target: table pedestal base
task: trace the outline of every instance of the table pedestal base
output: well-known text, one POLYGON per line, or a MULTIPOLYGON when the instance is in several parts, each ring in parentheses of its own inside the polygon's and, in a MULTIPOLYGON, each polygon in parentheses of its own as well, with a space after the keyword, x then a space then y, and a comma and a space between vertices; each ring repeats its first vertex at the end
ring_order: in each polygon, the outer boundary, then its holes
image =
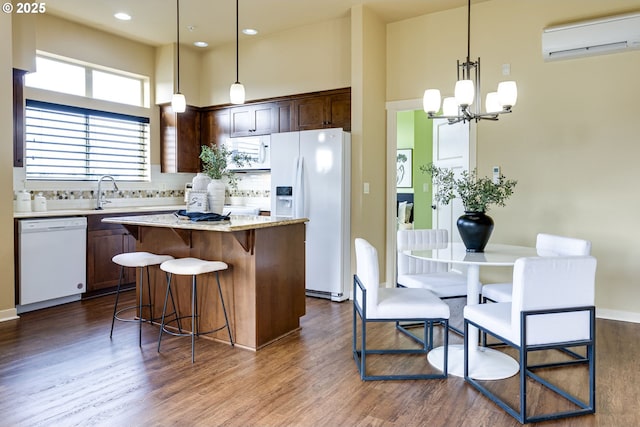
MULTIPOLYGON (((508 355, 493 349, 478 347, 477 349, 469 348, 469 376, 478 380, 494 380, 507 378, 516 374, 519 370, 519 363, 514 359, 508 355)), ((448 373, 455 376, 464 377, 464 345, 450 345, 448 348, 448 373)), ((432 365, 441 370, 444 368, 444 347, 436 347, 428 353, 428 360, 432 365)))

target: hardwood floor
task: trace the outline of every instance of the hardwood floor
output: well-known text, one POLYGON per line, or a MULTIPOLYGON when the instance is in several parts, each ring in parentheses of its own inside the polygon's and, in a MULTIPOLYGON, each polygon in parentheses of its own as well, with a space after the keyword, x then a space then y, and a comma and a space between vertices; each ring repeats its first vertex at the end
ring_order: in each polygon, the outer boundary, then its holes
MULTIPOLYGON (((196 363, 191 365, 189 338, 163 337, 162 352, 156 352, 158 326, 143 324, 143 346, 137 347, 137 324, 117 322, 113 339, 108 339, 113 295, 24 314, 17 320, 0 323, 0 426, 218 426, 514 426, 521 425, 457 377, 450 376, 448 380, 361 382, 351 352, 351 302, 336 303, 307 297, 307 314, 302 319, 302 329, 257 352, 248 351, 205 339, 196 341, 196 363)), ((597 414, 541 424, 547 426, 640 426, 640 372, 636 357, 640 349, 640 325, 598 319, 597 364, 597 414)), ((384 335, 387 342, 400 340, 389 325, 374 325, 378 328, 371 335, 384 335)), ((126 298, 133 302, 133 293, 128 291, 126 298)), ((452 334, 451 341, 456 343, 460 339, 452 334)))

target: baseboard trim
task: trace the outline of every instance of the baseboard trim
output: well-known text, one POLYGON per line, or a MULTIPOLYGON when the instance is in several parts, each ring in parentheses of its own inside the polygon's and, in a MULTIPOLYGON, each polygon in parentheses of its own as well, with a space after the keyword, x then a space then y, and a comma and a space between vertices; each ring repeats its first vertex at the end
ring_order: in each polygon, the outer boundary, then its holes
POLYGON ((0 310, 0 322, 2 322, 12 320, 19 319, 16 308, 14 308, 10 309, 0 310))
POLYGON ((640 323, 640 313, 615 310, 605 309, 600 309, 596 308, 596 317, 604 319, 636 323, 640 323))

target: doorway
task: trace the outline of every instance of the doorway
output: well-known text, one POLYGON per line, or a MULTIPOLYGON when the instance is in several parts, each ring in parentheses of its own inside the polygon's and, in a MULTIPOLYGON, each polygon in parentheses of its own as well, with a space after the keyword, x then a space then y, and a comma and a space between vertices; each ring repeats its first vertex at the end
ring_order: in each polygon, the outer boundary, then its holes
MULTIPOLYGON (((386 242, 386 283, 390 286, 395 285, 396 269, 396 237, 397 225, 396 221, 397 213, 397 180, 398 126, 398 113, 409 111, 422 111, 422 99, 415 99, 411 100, 386 102, 387 120, 387 165, 386 242)), ((439 120, 433 122, 433 134, 430 141, 433 147, 433 157, 424 161, 413 162, 418 165, 426 164, 433 160, 442 167, 451 167, 446 162, 442 164, 443 154, 442 147, 445 147, 447 152, 451 155, 449 141, 455 141, 456 156, 470 168, 474 167, 476 160, 476 149, 475 128, 465 124, 451 126, 439 120)), ((420 202, 430 204, 431 196, 431 184, 426 187, 418 188, 414 187, 414 201, 416 197, 420 202)), ((433 224, 438 227, 452 228, 443 224, 443 215, 439 213, 433 216, 433 224)), ((421 174, 420 170, 414 170, 414 174, 421 174)), ((453 221, 450 214, 449 221, 453 221)), ((454 233, 450 232, 452 238, 454 233)))

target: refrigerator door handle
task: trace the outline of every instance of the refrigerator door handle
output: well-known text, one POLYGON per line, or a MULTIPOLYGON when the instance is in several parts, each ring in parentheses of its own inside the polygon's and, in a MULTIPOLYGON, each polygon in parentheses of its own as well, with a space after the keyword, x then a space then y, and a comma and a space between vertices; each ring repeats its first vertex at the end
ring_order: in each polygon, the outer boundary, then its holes
POLYGON ((293 216, 297 218, 304 217, 304 205, 305 201, 304 186, 304 182, 303 178, 304 174, 304 164, 303 157, 298 157, 297 159, 295 172, 294 193, 293 216))

